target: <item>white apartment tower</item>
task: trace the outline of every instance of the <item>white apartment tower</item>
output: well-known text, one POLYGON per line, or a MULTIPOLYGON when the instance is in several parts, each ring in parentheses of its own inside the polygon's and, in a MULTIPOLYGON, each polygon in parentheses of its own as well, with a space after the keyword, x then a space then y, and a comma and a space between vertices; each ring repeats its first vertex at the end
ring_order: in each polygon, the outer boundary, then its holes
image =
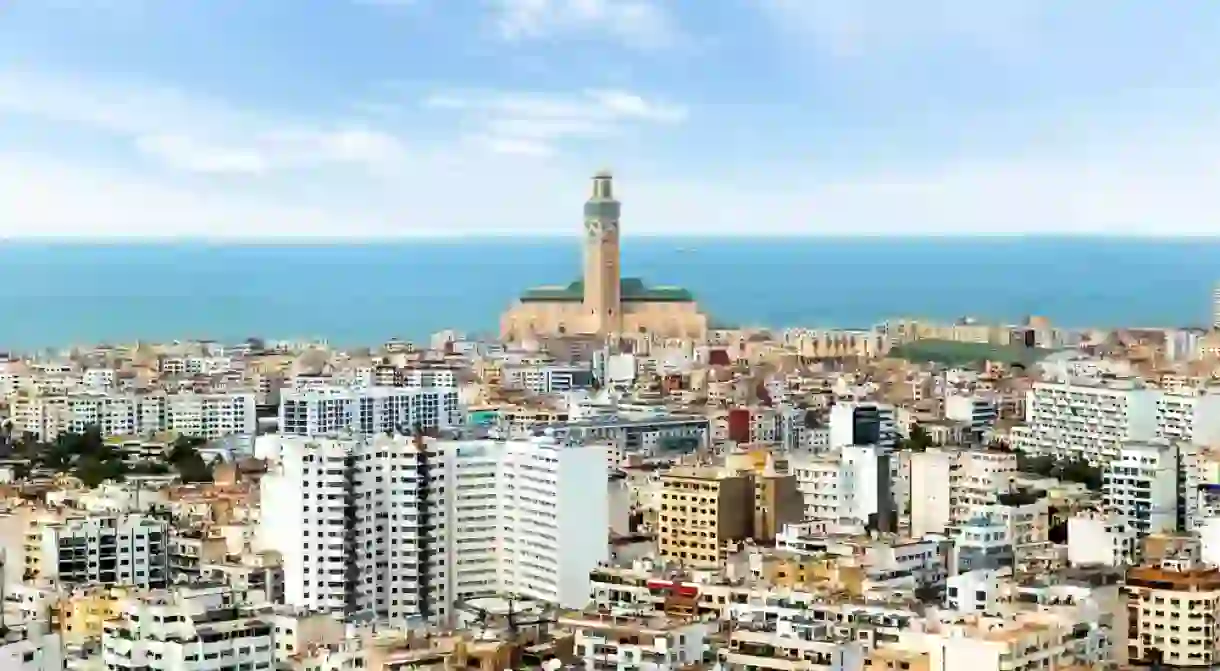
POLYGON ((910 531, 912 537, 921 538, 927 534, 943 534, 952 520, 951 491, 951 473, 954 469, 955 454, 934 448, 921 453, 911 454, 910 461, 910 531))
POLYGON ((1220 330, 1220 283, 1217 283, 1213 289, 1212 300, 1212 330, 1220 330))
POLYGON ((422 617, 438 623, 450 618, 454 599, 492 593, 519 593, 571 607, 582 607, 588 597, 588 572, 609 556, 606 538, 609 517, 605 447, 564 442, 547 437, 513 440, 351 434, 343 436, 282 436, 273 467, 261 483, 263 507, 259 536, 262 546, 282 552, 286 603, 296 606, 364 615, 388 622, 422 617))
POLYGON ((329 386, 316 389, 284 393, 281 400, 279 422, 281 435, 312 436, 346 432, 365 434, 398 432, 418 427, 427 431, 457 427, 462 421, 457 389, 448 387, 414 388, 390 387, 346 388, 329 386))
POLYGON ((1150 440, 1156 435, 1159 391, 1142 388, 1129 381, 1119 381, 1111 383, 1082 384, 1039 382, 1027 393, 1026 426, 1012 431, 1013 446, 1029 454, 1050 456, 1062 459, 1083 459, 1095 465, 1103 464, 1117 457, 1124 442, 1150 440))
POLYGON ((1177 450, 1167 442, 1131 442, 1123 445, 1118 456, 1107 465, 1103 479, 1103 499, 1106 510, 1127 520, 1130 527, 1140 536, 1176 531, 1178 523, 1178 475, 1177 450))

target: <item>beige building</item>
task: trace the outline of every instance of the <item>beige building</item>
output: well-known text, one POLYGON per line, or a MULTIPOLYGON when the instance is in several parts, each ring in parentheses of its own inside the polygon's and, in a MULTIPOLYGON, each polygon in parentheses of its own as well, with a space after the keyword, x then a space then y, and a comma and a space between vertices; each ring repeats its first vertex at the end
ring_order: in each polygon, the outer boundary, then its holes
POLYGON ((1220 637, 1216 632, 1214 623, 1220 608, 1220 571, 1196 566, 1173 566, 1174 562, 1166 562, 1161 566, 1132 567, 1126 575, 1125 588, 1128 613, 1127 652, 1125 657, 1129 665, 1150 665, 1154 660, 1174 668, 1215 668, 1220 637))
POLYGON ((738 454, 724 467, 675 467, 660 476, 661 501, 657 524, 659 557, 693 569, 714 569, 720 566, 728 542, 750 539, 772 543, 776 534, 786 524, 799 521, 803 514, 803 502, 794 477, 788 473, 786 462, 778 466, 768 452, 738 454))
POLYGON ((521 342, 539 337, 590 335, 612 337, 624 334, 642 334, 704 340, 708 326, 706 315, 701 313, 690 292, 678 287, 667 286, 647 287, 641 279, 621 276, 620 243, 620 203, 614 198, 612 177, 607 171, 594 175, 592 194, 584 207, 584 277, 567 285, 544 286, 527 290, 501 318, 501 338, 508 342, 521 342))
POLYGON ((662 500, 658 523, 658 548, 660 558, 692 568, 713 569, 719 566, 722 546, 728 541, 741 540, 749 536, 754 508, 752 503, 754 491, 752 480, 747 474, 731 475, 718 468, 677 467, 661 476, 662 500))

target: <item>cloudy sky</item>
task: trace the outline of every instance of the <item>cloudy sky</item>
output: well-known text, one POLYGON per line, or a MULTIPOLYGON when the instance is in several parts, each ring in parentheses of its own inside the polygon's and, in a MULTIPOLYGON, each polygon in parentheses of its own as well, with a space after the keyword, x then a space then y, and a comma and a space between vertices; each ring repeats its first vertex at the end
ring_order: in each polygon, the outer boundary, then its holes
POLYGON ((624 231, 651 234, 989 234, 1002 233, 1211 234, 1220 230, 1220 3, 1210 0, 616 0, 0 0, 0 237, 169 237, 252 238, 573 233, 589 174, 606 166, 615 170, 624 202, 624 231))

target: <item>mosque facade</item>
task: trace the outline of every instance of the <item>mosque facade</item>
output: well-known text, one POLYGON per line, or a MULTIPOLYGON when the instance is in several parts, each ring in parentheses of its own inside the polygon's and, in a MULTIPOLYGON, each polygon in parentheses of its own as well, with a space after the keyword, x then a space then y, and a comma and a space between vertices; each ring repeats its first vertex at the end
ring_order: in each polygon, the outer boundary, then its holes
POLYGON ((507 342, 520 342, 539 337, 592 336, 611 338, 644 334, 670 338, 705 339, 708 327, 708 317, 700 311, 692 294, 684 288, 669 286, 648 287, 640 278, 621 277, 620 238, 621 203, 614 197, 613 178, 609 172, 599 172, 592 178, 592 193, 584 206, 583 277, 566 285, 541 286, 527 290, 501 318, 501 338, 507 342))

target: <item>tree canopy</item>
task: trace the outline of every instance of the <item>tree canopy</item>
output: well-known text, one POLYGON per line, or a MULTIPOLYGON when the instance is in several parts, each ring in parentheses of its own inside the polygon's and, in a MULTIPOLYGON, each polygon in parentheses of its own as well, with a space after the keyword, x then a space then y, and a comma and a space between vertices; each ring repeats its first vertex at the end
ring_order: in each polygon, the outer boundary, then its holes
POLYGON ((27 434, 17 445, 17 455, 30 460, 35 468, 74 475, 89 487, 95 487, 107 481, 123 481, 128 474, 159 475, 176 471, 184 482, 212 482, 211 468, 197 451, 207 441, 193 437, 179 437, 174 443, 165 462, 149 461, 128 464, 116 448, 106 442, 97 427, 90 426, 81 432, 60 433, 53 442, 42 442, 27 434))

